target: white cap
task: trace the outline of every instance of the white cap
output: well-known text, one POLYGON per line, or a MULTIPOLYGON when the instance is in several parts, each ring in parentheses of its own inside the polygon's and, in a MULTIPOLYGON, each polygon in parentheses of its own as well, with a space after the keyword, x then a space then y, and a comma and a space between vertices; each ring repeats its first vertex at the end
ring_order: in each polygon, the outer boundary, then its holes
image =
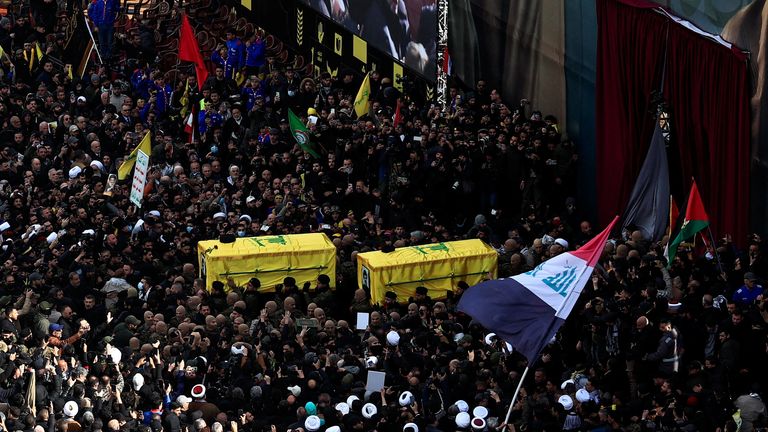
POLYGON ((321 422, 319 417, 315 415, 312 415, 307 417, 304 424, 307 430, 307 431, 314 432, 319 430, 321 426, 321 422))
POLYGON ((240 216, 239 221, 241 221, 246 220, 249 224, 253 221, 252 220, 251 216, 247 214, 244 214, 240 216))
POLYGON ((472 419, 471 424, 473 429, 481 431, 485 429, 486 427, 486 421, 484 418, 476 417, 472 419))
POLYGON ((376 415, 378 411, 376 406, 371 403, 367 403, 363 406, 362 411, 362 415, 367 419, 369 419, 376 415))
POLYGON ((83 231, 82 230, 82 235, 95 235, 95 230, 91 229, 87 229, 83 231))
POLYGON ((181 395, 177 397, 176 402, 183 404, 192 402, 193 399, 185 395, 181 395))
POLYGON ((561 238, 556 238, 558 239, 555 239, 554 243, 559 245, 565 249, 567 250, 569 248, 569 244, 565 239, 561 238))
POLYGON ((455 402, 456 407, 458 408, 459 412, 467 412, 469 411, 469 407, 466 401, 462 400, 459 400, 455 402))
POLYGON ((457 427, 464 428, 468 427, 470 423, 471 419, 469 414, 465 412, 461 412, 456 415, 455 422, 457 427))
POLYGON ((404 407, 408 406, 412 404, 414 400, 414 397, 412 393, 408 391, 404 391, 399 397, 399 404, 404 407))
POLYGON ((73 179, 80 175, 80 174, 82 171, 82 170, 79 166, 75 166, 70 169, 68 174, 70 179, 73 179))
POLYGON ((341 412, 342 415, 346 415, 348 414, 350 410, 350 406, 345 402, 341 402, 335 405, 335 409, 340 412, 341 412))
POLYGON ((256 200, 256 197, 252 196, 254 195, 249 195, 246 199, 246 203, 248 203, 252 202, 256 200))
POLYGON ((476 406, 473 410, 472 415, 473 413, 473 417, 485 419, 489 414, 487 408, 483 406, 476 406))
POLYGON ((63 412, 65 416, 69 417, 73 417, 77 415, 79 408, 76 402, 74 401, 69 401, 67 402, 66 402, 63 408, 63 412))
POLYGON ((387 341, 390 346, 397 346, 399 343, 400 339, 400 335, 394 330, 390 330, 387 334, 386 339, 387 337, 387 341))
POLYGON ((588 392, 584 389, 578 389, 576 393, 576 397, 577 401, 582 403, 586 402, 590 400, 590 396, 588 392))
POLYGON ((328 428, 327 427, 326 432, 341 432, 341 430, 339 426, 332 426, 328 428))
POLYGON ((301 393, 301 387, 297 385, 292 386, 286 388, 288 390, 292 393, 294 397, 298 397, 301 393))
POLYGON ((574 384, 575 386, 575 382, 573 379, 569 379, 561 383, 561 390, 565 390, 566 388, 569 384, 574 384))
POLYGON ((352 395, 348 397, 346 401, 347 407, 349 409, 351 408, 354 401, 359 400, 358 396, 352 395))
POLYGON ((157 218, 159 218, 161 217, 161 213, 157 210, 152 210, 148 212, 148 214, 157 218))
POLYGON ((139 390, 143 386, 145 381, 144 376, 139 373, 138 373, 134 375, 132 380, 134 387, 135 390, 139 390))
POLYGON ((235 355, 239 355, 243 354, 244 350, 243 346, 240 346, 238 347, 234 345, 231 348, 231 354, 235 355))
POLYGON ((373 368, 377 366, 378 360, 376 356, 371 356, 366 359, 366 367, 369 368, 373 368))
POLYGON ((77 98, 77 102, 86 102, 86 98, 83 96, 78 96, 77 98))
POLYGON ((223 212, 218 212, 213 215, 213 219, 222 218, 222 219, 226 219, 226 214, 223 212))
POLYGON ((4 230, 8 230, 10 227, 10 223, 8 222, 2 222, 4 223, 0 224, 0 233, 6 231, 4 230))
POLYGON ((558 402, 559 404, 563 406, 565 410, 571 410, 573 407, 573 401, 571 397, 567 395, 563 395, 559 397, 558 402))
POLYGON ((403 432, 419 432, 419 428, 418 427, 415 423, 411 422, 406 424, 405 424, 403 428, 403 432))

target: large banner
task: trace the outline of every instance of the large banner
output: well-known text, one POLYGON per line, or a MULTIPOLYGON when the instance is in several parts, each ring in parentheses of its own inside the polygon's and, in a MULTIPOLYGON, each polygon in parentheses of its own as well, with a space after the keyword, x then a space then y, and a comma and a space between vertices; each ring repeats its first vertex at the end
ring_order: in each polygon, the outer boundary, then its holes
POLYGON ((564 67, 565 47, 564 2, 560 0, 512 0, 501 2, 494 0, 450 0, 449 5, 449 52, 452 63, 452 73, 468 86, 474 88, 479 80, 485 80, 488 88, 497 88, 508 103, 515 104, 523 98, 530 99, 535 107, 546 114, 554 114, 564 125, 565 119, 565 78, 564 67))
POLYGON ((437 11, 436 0, 299 0, 319 12, 323 16, 332 20, 377 49, 409 67, 430 80, 434 80, 436 73, 437 11))

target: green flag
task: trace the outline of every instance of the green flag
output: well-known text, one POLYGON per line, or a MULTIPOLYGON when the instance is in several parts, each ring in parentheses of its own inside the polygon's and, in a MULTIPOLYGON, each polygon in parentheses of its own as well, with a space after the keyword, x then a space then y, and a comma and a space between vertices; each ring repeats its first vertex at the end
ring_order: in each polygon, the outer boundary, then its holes
POLYGON ((310 139, 309 132, 305 125, 301 122, 300 118, 289 109, 289 122, 292 133, 295 139, 302 149, 304 151, 316 158, 320 158, 316 151, 312 148, 312 144, 310 139))
POLYGON ((709 225, 709 219, 698 191, 695 180, 692 185, 686 208, 686 212, 682 226, 676 236, 672 237, 665 254, 667 256, 668 266, 672 265, 679 246, 683 242, 692 238, 695 234, 704 229, 709 225))

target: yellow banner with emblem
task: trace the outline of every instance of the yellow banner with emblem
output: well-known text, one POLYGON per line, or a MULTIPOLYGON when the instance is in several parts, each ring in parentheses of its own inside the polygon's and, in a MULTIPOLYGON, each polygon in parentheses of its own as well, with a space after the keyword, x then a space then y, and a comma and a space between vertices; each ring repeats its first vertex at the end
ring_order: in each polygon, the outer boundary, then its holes
POLYGON ((230 290, 227 282, 230 277, 237 287, 245 286, 252 277, 260 280, 262 292, 272 292, 277 284, 282 284, 285 277, 292 276, 300 288, 306 282, 311 282, 314 289, 316 278, 322 274, 329 275, 331 286, 335 288, 336 258, 336 249, 328 237, 320 232, 308 234, 282 235, 237 238, 233 243, 223 243, 217 240, 199 241, 198 246, 198 257, 200 268, 200 277, 205 278, 206 287, 210 291, 215 280, 224 283, 226 292, 230 290))
POLYGON ((445 298, 448 291, 455 290, 457 282, 464 281, 472 286, 487 278, 495 278, 497 273, 498 253, 490 246, 478 239, 474 239, 399 248, 392 252, 386 253, 378 251, 357 254, 358 286, 370 291, 373 304, 382 303, 386 292, 391 291, 396 292, 399 302, 404 302, 415 294, 416 287, 423 286, 427 288, 429 296, 435 299, 445 298))

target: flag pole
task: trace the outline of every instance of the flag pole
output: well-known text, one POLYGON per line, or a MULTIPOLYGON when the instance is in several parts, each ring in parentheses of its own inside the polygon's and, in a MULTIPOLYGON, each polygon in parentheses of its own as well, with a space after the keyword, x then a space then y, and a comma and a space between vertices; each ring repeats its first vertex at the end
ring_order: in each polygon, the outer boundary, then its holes
POLYGON ((721 274, 724 274, 724 270, 718 253, 716 243, 711 230, 711 227, 708 225, 707 227, 713 251, 721 274))
POLYGON ((524 370, 520 378, 520 380, 513 395, 511 402, 504 421, 504 424, 508 424, 514 405, 525 378, 529 370, 530 366, 528 364, 524 370))

